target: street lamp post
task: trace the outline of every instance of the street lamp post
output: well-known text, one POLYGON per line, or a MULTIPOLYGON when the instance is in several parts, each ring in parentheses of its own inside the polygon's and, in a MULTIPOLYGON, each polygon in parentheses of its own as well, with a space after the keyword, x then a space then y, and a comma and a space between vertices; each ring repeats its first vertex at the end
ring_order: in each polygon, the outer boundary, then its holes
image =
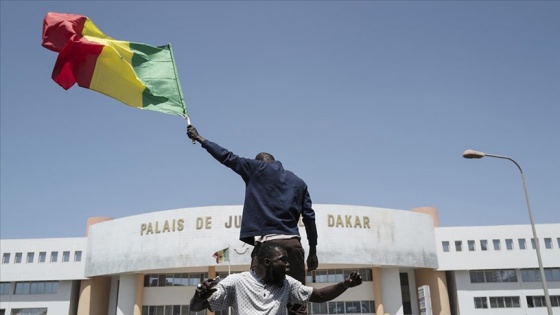
POLYGON ((528 210, 534 239, 535 239, 537 256, 541 277, 545 298, 548 315, 553 315, 550 298, 547 285, 541 256, 539 239, 538 239, 531 208, 528 193, 527 187, 524 174, 522 169, 518 163, 513 159, 509 157, 505 156, 495 155, 473 150, 467 150, 463 153, 463 157, 469 159, 479 159, 485 157, 485 156, 509 160, 515 164, 521 173, 528 210))

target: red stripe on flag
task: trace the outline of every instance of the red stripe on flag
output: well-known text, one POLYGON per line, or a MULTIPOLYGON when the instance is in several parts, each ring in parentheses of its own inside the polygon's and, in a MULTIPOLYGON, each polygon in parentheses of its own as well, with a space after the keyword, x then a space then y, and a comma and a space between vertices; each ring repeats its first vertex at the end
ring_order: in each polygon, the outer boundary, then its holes
POLYGON ((87 20, 87 16, 80 15, 49 12, 45 17, 43 23, 42 46, 50 50, 57 52, 61 51, 72 37, 77 34, 82 34, 83 28, 87 20))
POLYGON ((89 88, 96 65, 97 60, 103 49, 104 45, 94 42, 89 41, 81 35, 77 35, 65 44, 64 49, 60 52, 53 70, 52 79, 65 89, 68 89, 77 82, 80 87, 89 88))

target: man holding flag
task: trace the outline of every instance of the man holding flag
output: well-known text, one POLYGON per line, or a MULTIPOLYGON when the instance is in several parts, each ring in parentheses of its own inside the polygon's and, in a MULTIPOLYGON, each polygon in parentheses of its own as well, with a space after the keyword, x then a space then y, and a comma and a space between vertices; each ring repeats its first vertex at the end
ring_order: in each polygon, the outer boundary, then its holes
MULTIPOLYGON (((252 259, 251 265, 252 269, 257 265, 257 254, 261 245, 270 240, 281 245, 286 251, 290 268, 288 275, 305 284, 306 273, 305 266, 305 253, 300 240, 298 225, 300 216, 305 226, 309 245, 309 254, 307 260, 307 265, 309 272, 318 268, 318 259, 316 255, 317 233, 315 222, 315 214, 305 182, 293 173, 284 169, 281 163, 275 160, 271 154, 263 152, 258 154, 255 159, 243 158, 238 156, 224 148, 202 137, 194 126, 188 125, 187 134, 189 138, 200 143, 204 149, 218 161, 240 175, 246 184, 246 188, 240 235, 240 240, 255 247, 251 255, 252 259)), ((307 314, 306 305, 288 305, 290 314, 307 314)))

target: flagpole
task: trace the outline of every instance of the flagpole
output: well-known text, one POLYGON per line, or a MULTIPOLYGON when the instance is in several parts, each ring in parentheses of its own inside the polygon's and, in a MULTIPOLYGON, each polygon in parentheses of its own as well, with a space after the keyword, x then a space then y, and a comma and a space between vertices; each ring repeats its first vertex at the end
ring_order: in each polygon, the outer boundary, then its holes
MULTIPOLYGON (((168 44, 174 71, 175 75, 177 88, 179 92, 180 99, 183 106, 183 116, 186 120, 187 124, 187 126, 191 125, 190 117, 189 116, 186 107, 186 102, 185 102, 178 74, 174 56, 173 53, 171 44, 170 43, 168 44)), ((197 142, 194 140, 192 140, 192 143, 194 144, 197 142)))
POLYGON ((230 253, 230 246, 228 243, 228 277, 231 273, 231 264, 229 255, 230 253))
MULTIPOLYGON (((228 277, 231 273, 231 269, 230 254, 230 244, 228 244, 228 277)), ((228 307, 227 310, 227 315, 231 314, 230 313, 230 307, 228 307)))
POLYGON ((179 92, 179 96, 180 96, 183 107, 183 114, 184 116, 187 120, 190 125, 190 121, 188 113, 186 107, 186 102, 185 102, 182 90, 180 83, 176 65, 175 60, 173 53, 171 44, 170 43, 168 44, 174 71, 175 75, 177 88, 179 92))

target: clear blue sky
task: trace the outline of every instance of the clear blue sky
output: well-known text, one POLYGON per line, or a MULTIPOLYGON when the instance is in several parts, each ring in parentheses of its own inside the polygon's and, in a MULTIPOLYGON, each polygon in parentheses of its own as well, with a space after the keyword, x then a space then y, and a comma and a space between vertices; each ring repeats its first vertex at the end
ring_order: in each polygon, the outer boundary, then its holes
POLYGON ((76 1, 1 1, 1 238, 35 238, 84 236, 87 217, 98 216, 123 217, 147 212, 197 206, 242 204, 244 189, 242 180, 185 137, 186 122, 179 117, 131 108, 98 93, 75 86, 66 92, 49 78, 57 55, 41 46, 42 19, 48 11, 87 15, 104 33, 117 39, 157 45, 172 43, 191 120, 203 135, 242 156, 252 157, 260 151, 269 151, 308 183, 313 203, 359 205, 407 210, 421 205, 438 207, 441 226, 524 224, 529 222, 520 173, 512 162, 496 159, 464 160, 461 153, 468 148, 514 157, 524 169, 536 223, 560 223, 560 1, 433 1, 224 2, 76 1))

